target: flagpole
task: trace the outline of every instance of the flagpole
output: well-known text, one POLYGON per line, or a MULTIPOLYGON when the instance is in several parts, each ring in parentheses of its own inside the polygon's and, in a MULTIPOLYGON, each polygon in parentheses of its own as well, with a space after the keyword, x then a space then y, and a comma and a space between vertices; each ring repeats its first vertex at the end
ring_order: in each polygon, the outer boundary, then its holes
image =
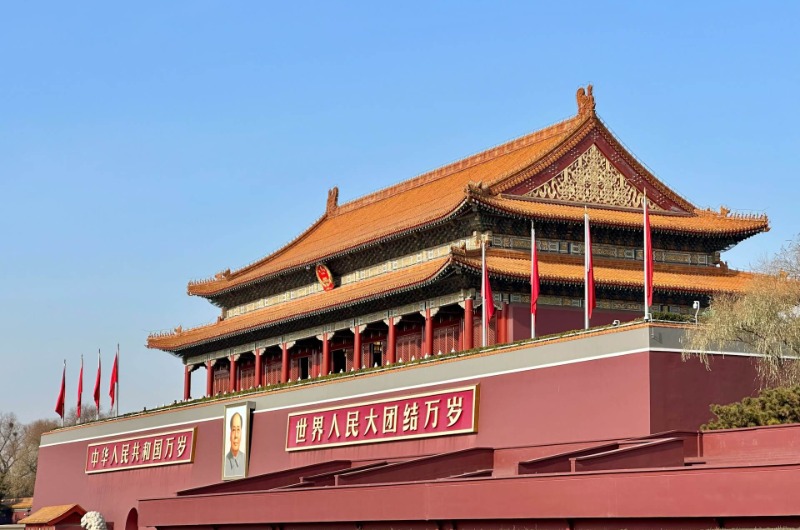
MULTIPOLYGON (((536 270, 536 244, 534 222, 532 219, 531 224, 531 276, 532 288, 531 295, 534 296, 533 288, 534 274, 536 270)), ((534 311, 531 311, 531 339, 536 337, 535 325, 536 323, 536 316, 534 311)), ((532 309, 534 302, 532 299, 532 309)), ((537 299, 536 303, 538 303, 537 299)))
POLYGON ((487 312, 488 302, 486 298, 486 282, 487 268, 485 263, 486 259, 485 240, 482 240, 481 246, 482 252, 482 287, 481 291, 482 301, 482 347, 486 347, 488 341, 487 312))
POLYGON ((61 413, 61 426, 64 427, 65 425, 65 415, 66 409, 65 411, 66 395, 66 387, 65 383, 66 379, 66 358, 63 362, 62 385, 62 390, 61 413))
POLYGON ((643 284, 644 304, 644 320, 649 322, 650 316, 648 294, 648 262, 648 253, 651 252, 648 246, 648 236, 647 232, 648 228, 647 202, 646 193, 646 189, 644 189, 643 204, 643 264, 644 280, 643 284))
POLYGON ((99 420, 100 408, 100 402, 101 372, 101 351, 98 347, 98 372, 97 372, 95 385, 93 397, 94 397, 96 408, 96 420, 99 420))
POLYGON ((584 247, 584 291, 585 325, 585 329, 589 330, 589 277, 588 279, 589 271, 589 256, 591 251, 589 243, 589 221, 588 214, 585 208, 584 222, 585 226, 584 247))
POLYGON ((77 422, 78 424, 82 423, 82 402, 83 380, 83 371, 84 361, 82 353, 81 356, 81 365, 79 373, 78 398, 77 396, 77 422))
POLYGON ((117 375, 115 383, 116 389, 116 416, 119 417, 119 402, 120 398, 119 391, 120 386, 119 381, 119 359, 120 355, 119 350, 119 342, 117 345, 117 375))

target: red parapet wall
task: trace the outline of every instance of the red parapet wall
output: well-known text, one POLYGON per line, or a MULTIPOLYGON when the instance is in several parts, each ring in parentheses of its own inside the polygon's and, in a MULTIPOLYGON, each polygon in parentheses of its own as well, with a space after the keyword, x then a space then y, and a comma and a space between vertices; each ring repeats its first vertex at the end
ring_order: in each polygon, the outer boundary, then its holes
MULTIPOLYGON (((505 507, 503 518, 535 519, 545 525, 573 510, 577 518, 644 517, 693 513, 681 496, 673 511, 638 511, 627 504, 639 487, 643 492, 667 476, 649 470, 625 471, 623 485, 618 485, 619 468, 677 464, 681 447, 690 442, 689 456, 697 456, 697 443, 688 436, 673 442, 645 440, 640 443, 658 450, 645 451, 618 444, 620 452, 598 457, 595 450, 573 460, 570 470, 593 469, 593 473, 572 473, 563 497, 550 498, 565 480, 530 474, 531 484, 516 475, 519 462, 674 429, 692 430, 708 419, 708 405, 722 398, 738 399, 752 390, 753 370, 748 357, 717 359, 711 372, 697 362, 681 362, 679 352, 625 352, 593 358, 590 351, 587 360, 557 362, 534 369, 504 370, 451 383, 425 385, 422 389, 383 391, 336 400, 334 404, 309 401, 300 406, 257 409, 251 422, 249 478, 227 489, 239 492, 226 501, 239 503, 248 516, 228 515, 225 524, 258 524, 247 517, 283 517, 282 523, 359 519, 365 527, 395 518, 442 517, 467 521, 501 516, 486 506, 505 507), (395 400, 427 392, 444 392, 473 385, 480 386, 476 433, 297 451, 286 451, 289 415, 386 399, 395 400), (282 487, 305 480, 306 472, 291 470, 304 467, 329 489, 314 488, 311 480, 302 487, 280 490, 293 496, 289 506, 246 493, 242 489, 282 487), (442 469, 430 476, 418 474, 427 456, 447 454, 430 460, 442 469), (613 495, 626 506, 604 513, 598 508, 613 495), (583 510, 569 504, 584 496, 600 496, 583 510), (550 499, 534 512, 525 498, 550 499), (374 484, 382 480, 399 481, 390 490, 374 484), (348 477, 336 473, 341 468, 361 467, 348 477), (256 476, 288 470, 259 482, 256 476), (453 495, 466 504, 449 502, 453 495), (393 509, 374 505, 391 502, 393 509), (721 374, 726 380, 720 384, 715 378, 721 374), (618 478, 603 478, 607 472, 618 478)), ((188 423, 178 421, 180 410, 157 413, 146 417, 155 428, 129 433, 127 418, 99 424, 110 434, 99 437, 77 435, 92 432, 92 425, 76 429, 76 440, 41 447, 35 499, 37 507, 76 502, 102 512, 108 520, 124 526, 133 510, 138 508, 141 526, 216 524, 216 509, 230 515, 232 510, 216 505, 212 486, 220 483, 223 448, 223 402, 195 404, 208 418, 188 423), (196 427, 193 463, 88 474, 84 471, 88 445, 132 437, 142 438, 196 427), (172 498, 181 490, 183 501, 146 502, 142 499, 172 498), (165 514, 177 509, 182 523, 165 514)), ((703 441, 724 454, 726 443, 706 434, 703 441)), ((724 487, 696 478, 669 479, 712 487, 724 487)), ((587 348, 581 339, 566 343, 565 350, 587 348)), ((459 366, 457 360, 439 364, 444 373, 459 366)), ((544 350, 530 349, 524 355, 543 355, 544 350)), ((780 510, 766 511, 762 515, 781 515, 780 510)), ((411 367, 407 373, 431 368, 411 367)))

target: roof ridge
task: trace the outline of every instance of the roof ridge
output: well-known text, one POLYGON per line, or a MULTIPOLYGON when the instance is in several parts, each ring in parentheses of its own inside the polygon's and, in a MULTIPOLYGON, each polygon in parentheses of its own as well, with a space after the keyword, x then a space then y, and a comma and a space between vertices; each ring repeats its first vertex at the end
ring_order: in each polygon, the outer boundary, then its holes
POLYGON ((585 117, 579 114, 562 120, 550 125, 460 159, 430 171, 360 197, 338 206, 336 210, 336 216, 376 202, 399 193, 418 187, 451 175, 458 172, 493 160, 499 157, 567 131, 576 122, 582 122, 585 117))

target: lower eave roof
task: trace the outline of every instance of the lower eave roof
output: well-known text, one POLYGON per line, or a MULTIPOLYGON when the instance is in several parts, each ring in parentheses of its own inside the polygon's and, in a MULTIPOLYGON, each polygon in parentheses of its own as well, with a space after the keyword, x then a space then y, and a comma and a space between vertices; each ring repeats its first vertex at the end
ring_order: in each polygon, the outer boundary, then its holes
MULTIPOLYGON (((737 293, 743 291, 756 275, 751 273, 708 266, 677 265, 656 263, 654 267, 654 289, 663 292, 700 294, 711 295, 715 293, 737 293)), ((595 283, 599 286, 638 289, 642 289, 644 283, 642 262, 632 261, 611 260, 594 257, 593 262, 595 283)), ((544 283, 583 285, 584 279, 584 261, 582 256, 569 256, 546 253, 539 253, 539 271, 540 281, 544 283)), ((530 282, 531 263, 529 254, 525 252, 490 249, 487 254, 487 265, 491 275, 519 281, 530 282)), ((479 254, 473 252, 455 256, 454 261, 479 274, 481 267, 481 259, 479 254)))
POLYGON ((214 323, 186 330, 178 328, 175 332, 148 336, 147 347, 174 352, 215 340, 326 312, 375 299, 390 294, 398 293, 425 286, 445 272, 450 261, 449 255, 440 258, 347 285, 341 286, 327 292, 323 291, 294 300, 257 310, 241 315, 224 319, 214 323))
MULTIPOLYGON (((450 255, 337 288, 328 292, 321 292, 195 328, 185 330, 178 328, 173 332, 148 336, 147 347, 173 352, 310 316, 329 312, 389 295, 425 287, 457 266, 478 274, 482 266, 479 252, 454 249, 450 255)), ((655 264, 654 289, 664 292, 703 294, 709 295, 721 292, 742 292, 755 275, 749 273, 713 267, 655 264)), ((641 289, 643 285, 642 262, 610 260, 594 258, 595 283, 601 287, 641 289)), ((582 285, 584 277, 583 258, 541 252, 539 270, 542 283, 582 285)), ((494 277, 523 282, 529 281, 531 265, 528 253, 491 248, 487 254, 489 274, 494 277)))

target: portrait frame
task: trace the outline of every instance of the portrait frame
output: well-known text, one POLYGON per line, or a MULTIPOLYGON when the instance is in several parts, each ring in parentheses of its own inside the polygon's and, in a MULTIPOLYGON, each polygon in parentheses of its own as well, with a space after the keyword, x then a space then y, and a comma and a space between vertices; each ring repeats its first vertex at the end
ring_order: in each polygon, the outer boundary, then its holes
POLYGON ((224 406, 223 425, 223 435, 221 457, 221 472, 222 480, 236 480, 248 477, 250 452, 251 416, 255 406, 255 402, 240 402, 224 406), (235 455, 232 446, 235 440, 232 436, 232 426, 235 422, 240 428, 238 437, 239 447, 235 455), (234 419, 238 414, 238 420, 234 419), (240 419, 241 425, 238 425, 240 419))

